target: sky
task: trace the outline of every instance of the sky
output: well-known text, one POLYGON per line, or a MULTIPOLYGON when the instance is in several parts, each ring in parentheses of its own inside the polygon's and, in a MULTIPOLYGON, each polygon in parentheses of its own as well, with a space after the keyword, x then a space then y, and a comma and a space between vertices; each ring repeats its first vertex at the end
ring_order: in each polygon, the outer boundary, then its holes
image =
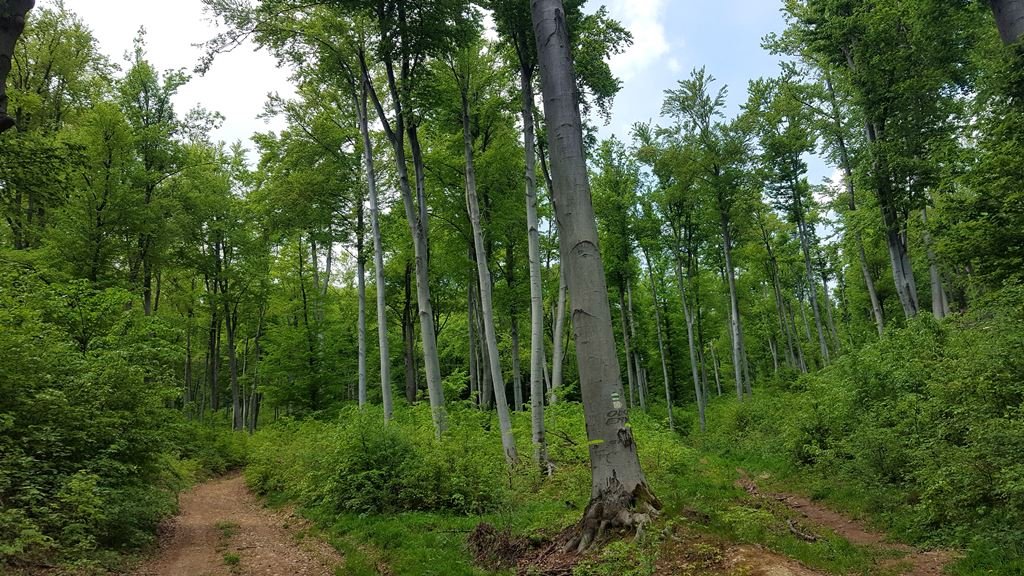
MULTIPOLYGON (((600 130, 603 137, 615 134, 625 141, 634 122, 653 120, 657 123, 664 91, 673 88, 695 68, 705 66, 719 83, 729 86, 728 113, 735 114, 745 99, 748 80, 778 74, 778 60, 759 46, 765 34, 782 31, 781 0, 590 0, 589 11, 605 4, 611 14, 633 33, 634 45, 609 63, 624 85, 615 102, 611 123, 600 130)), ((140 26, 147 29, 148 58, 160 69, 193 68, 203 51, 193 45, 209 40, 217 31, 198 0, 65 0, 65 6, 80 16, 98 39, 102 52, 121 64, 140 26)), ((278 68, 272 56, 245 45, 230 54, 219 56, 205 76, 196 76, 181 90, 175 102, 180 114, 200 103, 207 109, 220 112, 227 119, 213 136, 215 140, 247 142, 252 133, 281 128, 277 121, 266 122, 259 118, 267 93, 293 94, 286 70, 278 68)), ((822 163, 812 160, 809 177, 816 183, 833 172, 822 163)), ((52 5, 53 0, 42 0, 39 5, 52 5)))

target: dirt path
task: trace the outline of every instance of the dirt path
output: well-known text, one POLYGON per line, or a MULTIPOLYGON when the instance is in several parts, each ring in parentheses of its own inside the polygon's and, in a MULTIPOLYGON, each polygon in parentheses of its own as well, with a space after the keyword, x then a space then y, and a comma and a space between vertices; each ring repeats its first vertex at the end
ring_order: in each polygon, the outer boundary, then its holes
POLYGON ((942 576, 945 567, 955 559, 954 553, 942 550, 925 551, 903 544, 889 541, 885 534, 872 530, 862 523, 834 511, 803 496, 786 493, 762 493, 744 470, 738 470, 741 477, 736 483, 754 497, 776 500, 800 515, 803 523, 816 528, 823 528, 831 531, 855 545, 872 547, 891 551, 901 557, 881 560, 879 564, 889 572, 903 576, 942 576))
POLYGON ((288 510, 278 511, 267 509, 248 491, 240 473, 206 482, 183 494, 180 501, 181 513, 172 523, 157 555, 134 572, 134 576, 332 576, 344 560, 332 547, 313 537, 303 538, 307 524, 288 510))

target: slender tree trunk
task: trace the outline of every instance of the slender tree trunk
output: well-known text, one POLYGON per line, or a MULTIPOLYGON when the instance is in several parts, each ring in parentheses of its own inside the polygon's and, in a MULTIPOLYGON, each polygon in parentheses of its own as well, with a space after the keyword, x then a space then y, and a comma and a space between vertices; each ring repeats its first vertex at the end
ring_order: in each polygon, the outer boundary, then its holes
POLYGON ((711 354, 712 358, 712 366, 716 383, 717 390, 717 394, 720 398, 722 396, 722 392, 721 381, 719 370, 719 363, 717 357, 715 353, 714 343, 712 342, 710 349, 711 354))
POLYGON ((825 318, 826 324, 834 344, 834 349, 838 353, 841 347, 841 342, 839 338, 833 314, 833 306, 829 294, 828 275, 825 264, 823 262, 819 264, 819 273, 823 291, 823 301, 822 306, 825 311, 825 318))
POLYGON ((512 351, 512 376, 514 411, 523 411, 524 403, 521 372, 521 354, 517 313, 514 309, 510 311, 510 331, 512 351))
MULTIPOLYGON (((840 117, 840 110, 834 87, 830 79, 826 78, 825 85, 829 95, 832 114, 831 120, 836 131, 838 147, 839 148, 841 169, 843 170, 844 182, 848 196, 848 204, 851 215, 856 212, 857 207, 853 177, 852 163, 844 134, 843 122, 840 117)), ((865 281, 865 286, 871 302, 873 316, 879 336, 884 333, 884 320, 883 311, 866 256, 863 238, 859 228, 854 235, 854 241, 857 249, 860 268, 865 281)))
MULTIPOLYGON (((484 331, 503 447, 508 461, 513 464, 519 459, 511 426, 511 420, 500 362, 494 318, 491 286, 491 278, 485 247, 484 235, 481 223, 474 164, 473 140, 469 112, 468 86, 461 84, 462 118, 464 143, 467 208, 472 229, 483 315, 484 331)), ((521 404, 521 386, 516 386, 516 403, 521 404)), ((462 82, 468 83, 468 79, 461 79, 462 82)), ((513 338, 518 340, 514 330, 513 338)), ((514 375, 513 382, 519 380, 514 375)))
MULTIPOLYGON (((919 309, 915 280, 910 256, 905 235, 905 224, 900 217, 892 198, 892 184, 888 179, 888 171, 883 159, 877 155, 874 159, 874 168, 877 173, 876 179, 879 183, 877 195, 886 231, 886 243, 889 252, 894 281, 898 296, 907 318, 915 316, 919 309)), ((877 147, 879 139, 879 130, 869 121, 866 125, 867 141, 877 147)), ((849 66, 853 69, 852 57, 848 53, 849 66)))
POLYGON ((604 271, 598 245, 598 237, 588 178, 576 81, 573 71, 568 28, 561 0, 532 0, 532 13, 544 94, 544 108, 551 136, 551 168, 556 216, 558 220, 561 261, 566 269, 566 281, 573 301, 573 322, 592 473, 592 494, 578 533, 567 545, 583 552, 606 527, 642 525, 660 504, 648 486, 639 461, 626 408, 622 402, 622 387, 604 271))
POLYGON ((524 175, 531 303, 530 389, 532 438, 534 449, 534 462, 544 474, 550 467, 547 455, 544 415, 544 384, 545 360, 543 324, 544 320, 543 286, 541 271, 538 209, 536 179, 536 158, 533 107, 534 103, 533 84, 533 66, 523 64, 520 71, 521 105, 525 158, 525 171, 524 175))
MULTIPOLYGON (((212 411, 217 411, 219 407, 219 342, 221 318, 214 305, 211 315, 211 320, 209 332, 209 340, 208 345, 209 349, 208 356, 209 363, 208 368, 208 380, 210 392, 210 407, 212 411)), ((216 291, 212 296, 216 299, 216 291)))
POLYGON ((362 142, 364 171, 366 175, 370 209, 371 231, 373 238, 376 294, 378 338, 382 400, 385 422, 392 418, 393 408, 390 368, 390 356, 388 336, 388 325, 386 305, 386 287, 384 271, 383 249, 379 218, 380 214, 372 142, 369 131, 367 102, 368 92, 365 80, 360 83, 360 94, 356 105, 360 134, 362 142))
MULTIPOLYGON (((645 248, 643 253, 648 272, 649 281, 651 285, 652 301, 654 310, 660 360, 663 376, 664 389, 670 430, 674 430, 674 419, 672 409, 672 398, 664 344, 662 334, 661 319, 657 285, 649 254, 645 248)), ((691 363, 693 359, 692 346, 691 342, 691 363)), ((699 390, 699 384, 697 386, 699 390)))
POLYGON ((631 280, 627 276, 626 283, 626 310, 629 329, 629 344, 626 346, 633 352, 633 365, 639 385, 643 381, 643 385, 638 386, 638 397, 641 410, 647 411, 646 400, 647 395, 646 384, 646 374, 643 374, 644 378, 642 381, 640 377, 643 367, 643 362, 636 347, 637 340, 635 319, 633 313, 633 303, 631 285, 631 280))
POLYGON ((413 266, 412 262, 407 262, 404 277, 405 301, 403 309, 403 319, 402 328, 404 357, 405 391, 406 400, 410 405, 416 402, 418 389, 415 359, 415 331, 412 295, 412 282, 413 266))
POLYGON ((947 295, 943 285, 936 257, 934 253, 932 239, 928 228, 927 211, 926 207, 921 209, 921 216, 923 227, 923 235, 928 257, 929 265, 932 311, 934 316, 939 319, 945 318, 950 312, 947 295))
POLYGON ((473 402, 479 407, 481 398, 481 392, 479 370, 477 359, 477 352, 475 322, 476 324, 475 313, 476 306, 475 297, 475 286, 471 277, 467 285, 467 321, 469 345, 469 363, 470 395, 473 402))
POLYGON ((805 267, 805 271, 808 289, 808 295, 816 327, 821 355, 824 364, 829 364, 830 356, 821 316, 817 295, 817 283, 813 270, 810 253, 810 249, 807 226, 801 209, 797 201, 797 224, 805 267))
POLYGON ((564 356, 563 347, 563 338, 565 326, 567 290, 564 267, 561 263, 560 270, 559 290, 553 335, 552 376, 552 384, 551 405, 556 402, 558 392, 562 385, 564 356))
POLYGON ((999 32, 1004 43, 1008 45, 1019 41, 1024 35, 1024 0, 988 0, 994 14, 999 32))
POLYGON ((406 127, 406 117, 392 62, 385 60, 388 84, 395 113, 395 125, 393 129, 373 86, 364 54, 360 54, 361 66, 364 80, 379 118, 392 145, 403 205, 413 242, 415 264, 418 311, 428 393, 436 436, 440 436, 447 428, 445 404, 441 378, 432 305, 429 284, 429 238, 427 212, 423 182, 423 172, 415 126, 406 127), (404 136, 407 132, 409 136, 416 178, 416 200, 409 180, 404 136), (418 210, 414 201, 419 200, 418 210))
POLYGON ((483 389, 481 406, 485 410, 490 410, 494 396, 494 384, 490 364, 490 359, 484 331, 483 314, 483 307, 478 299, 476 313, 476 331, 478 338, 478 345, 480 352, 480 369, 483 375, 482 385, 483 389))
POLYGON ((634 369, 627 323, 624 290, 620 283, 618 293, 619 299, 620 325, 622 333, 624 349, 624 356, 627 370, 628 386, 628 403, 630 410, 636 406, 635 393, 636 386, 634 369))
MULTIPOLYGON (((694 335, 694 318, 689 305, 686 290, 686 281, 682 270, 681 255, 676 251, 676 274, 680 292, 680 296, 687 328, 687 334, 691 371, 698 410, 699 422, 702 431, 706 430, 705 405, 701 380, 698 373, 699 360, 694 335)), ((716 369, 715 376, 719 389, 719 395, 721 395, 721 389, 718 374, 716 369)))
POLYGON ((726 214, 721 213, 721 224, 725 265, 725 270, 730 297, 730 320, 735 380, 738 399, 742 401, 744 393, 744 364, 745 360, 742 343, 742 329, 734 269, 732 259, 730 223, 726 214))
POLYGON ((244 425, 241 401, 241 393, 239 387, 236 337, 238 318, 237 310, 225 303, 225 322, 227 333, 230 385, 232 397, 232 424, 233 430, 242 430, 244 425))

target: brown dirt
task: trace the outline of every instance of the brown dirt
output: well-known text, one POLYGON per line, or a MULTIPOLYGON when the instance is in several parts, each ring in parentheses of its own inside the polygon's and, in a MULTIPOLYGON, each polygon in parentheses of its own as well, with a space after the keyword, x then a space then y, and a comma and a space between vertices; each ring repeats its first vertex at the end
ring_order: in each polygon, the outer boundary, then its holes
POLYGON ((201 484, 182 495, 180 502, 181 512, 169 525, 157 554, 134 572, 134 576, 331 576, 344 560, 332 547, 317 538, 308 536, 308 524, 288 510, 275 511, 263 507, 259 500, 248 491, 241 474, 233 474, 201 484), (228 565, 226 555, 235 555, 238 559, 237 565, 228 565))
POLYGON ((955 554, 945 550, 920 550, 904 544, 889 541, 885 534, 872 530, 861 522, 832 510, 803 496, 789 493, 762 493, 744 470, 738 470, 740 477, 736 484, 755 498, 775 500, 801 516, 802 522, 808 525, 829 530, 856 545, 873 547, 893 552, 901 556, 895 559, 889 558, 880 561, 880 565, 889 572, 903 576, 941 576, 946 566, 956 558, 955 554))

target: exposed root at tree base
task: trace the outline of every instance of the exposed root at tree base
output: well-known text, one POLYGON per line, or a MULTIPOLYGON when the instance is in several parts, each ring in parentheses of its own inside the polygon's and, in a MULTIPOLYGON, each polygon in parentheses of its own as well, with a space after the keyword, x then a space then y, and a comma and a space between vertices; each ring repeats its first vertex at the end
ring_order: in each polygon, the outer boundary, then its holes
POLYGON ((589 503, 580 522, 577 526, 577 532, 565 543, 563 551, 581 553, 602 542, 609 530, 618 531, 633 531, 637 538, 641 537, 645 528, 658 514, 661 504, 645 483, 638 484, 632 491, 628 491, 619 481, 613 478, 589 503))

